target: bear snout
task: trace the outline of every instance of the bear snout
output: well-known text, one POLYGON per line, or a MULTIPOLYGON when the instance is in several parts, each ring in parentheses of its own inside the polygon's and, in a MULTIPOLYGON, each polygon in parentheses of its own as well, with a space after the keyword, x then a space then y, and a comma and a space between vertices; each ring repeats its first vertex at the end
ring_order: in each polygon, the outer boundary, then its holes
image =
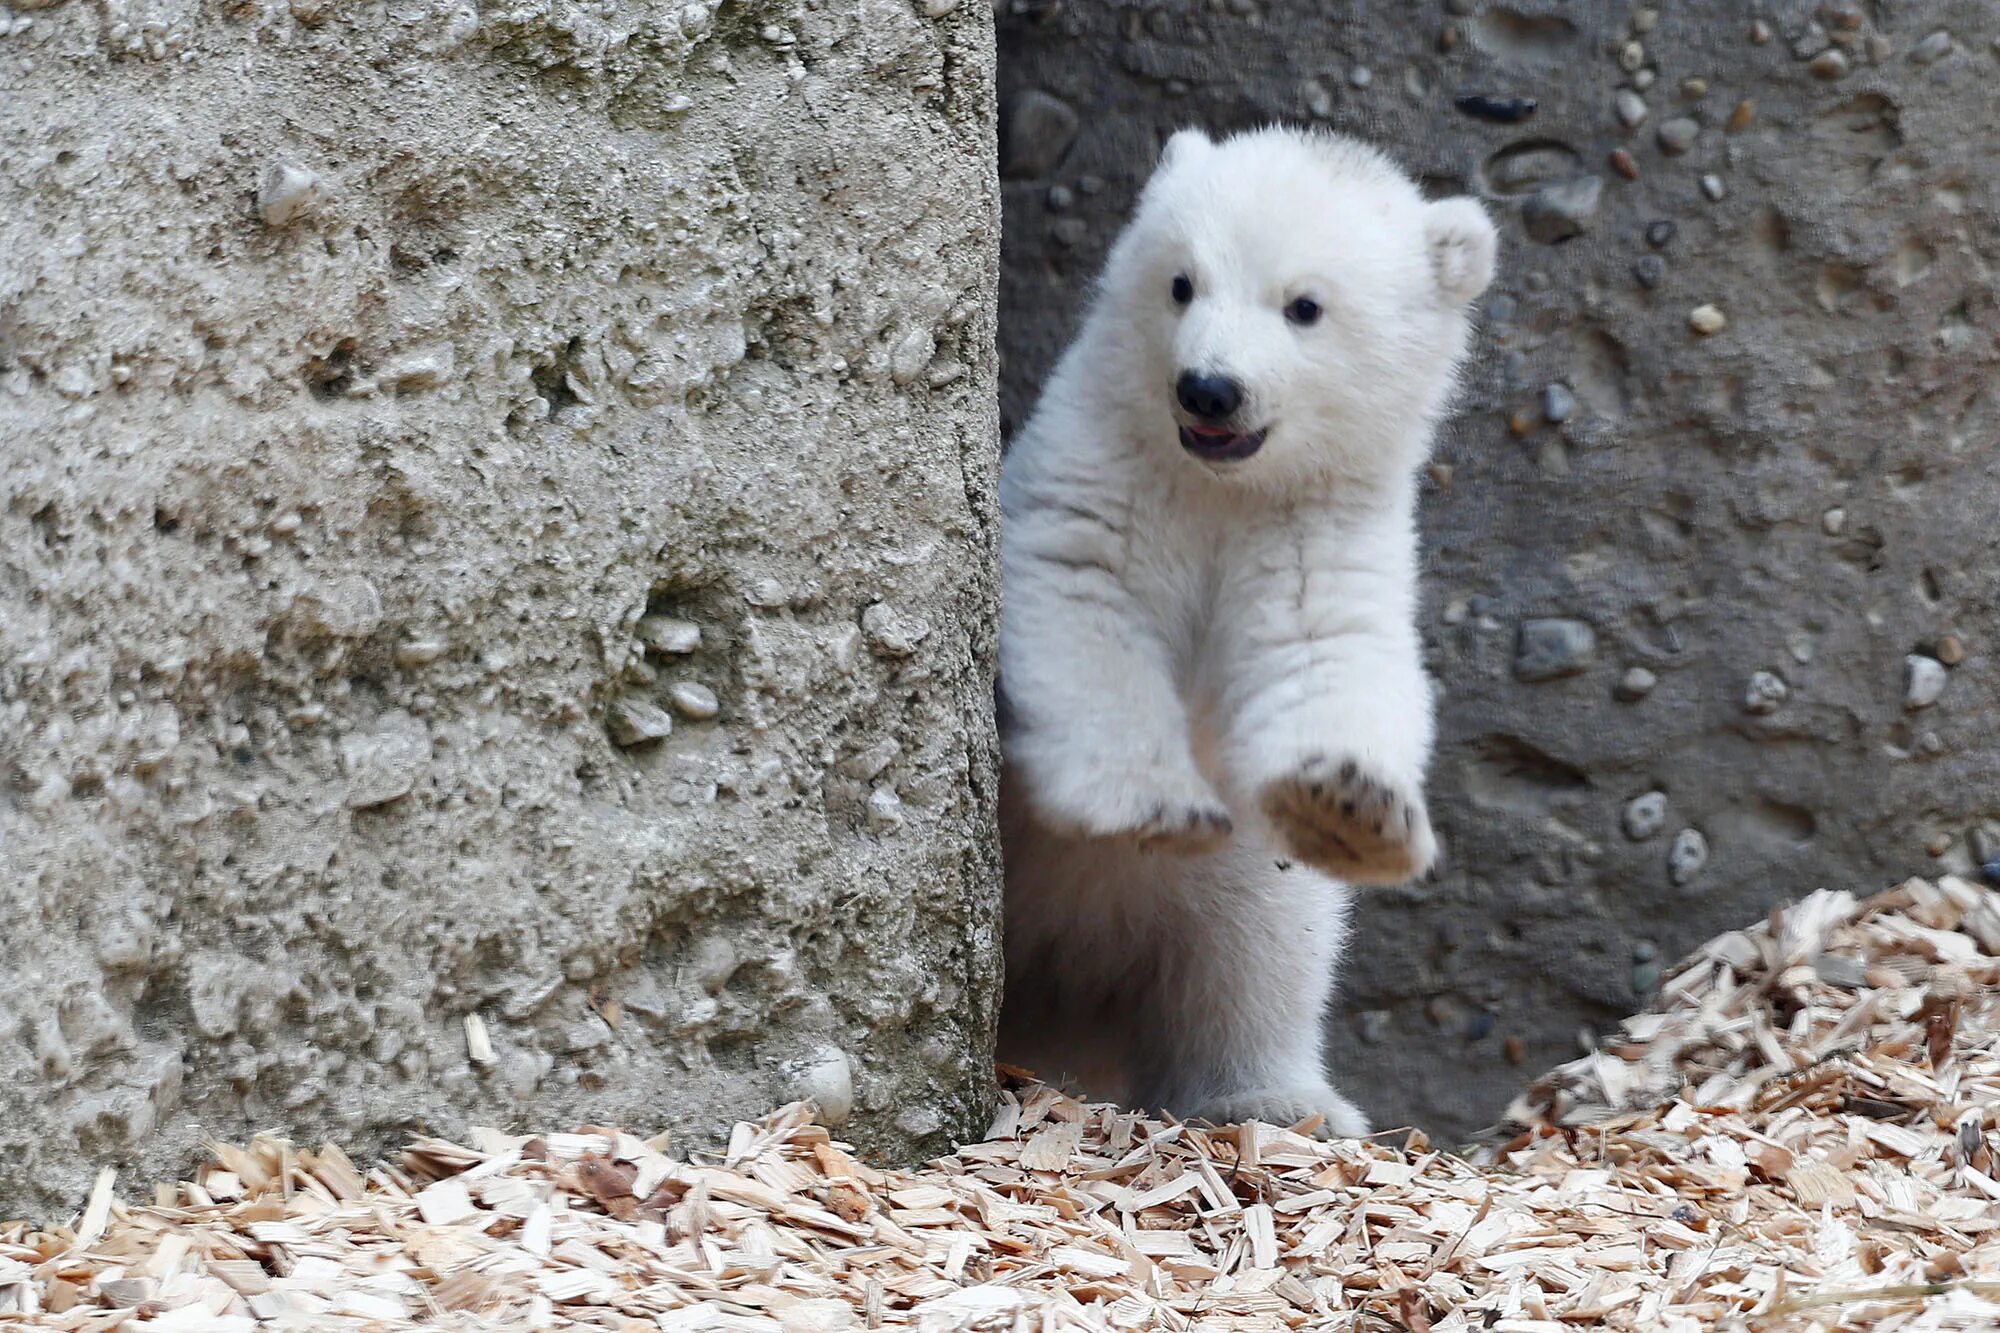
POLYGON ((1205 422, 1222 423, 1234 416, 1242 406, 1243 394, 1241 385, 1229 377, 1186 370, 1178 376, 1175 388, 1176 400, 1187 413, 1205 422))

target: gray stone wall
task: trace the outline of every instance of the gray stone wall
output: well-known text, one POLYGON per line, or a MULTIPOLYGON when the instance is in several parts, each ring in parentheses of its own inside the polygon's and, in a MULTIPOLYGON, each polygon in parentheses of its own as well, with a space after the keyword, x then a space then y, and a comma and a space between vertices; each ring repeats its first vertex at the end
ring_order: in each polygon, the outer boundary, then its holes
POLYGON ((0 1217, 73 1204, 101 1161, 144 1175, 178 1169, 203 1139, 274 1127, 369 1148, 409 1126, 667 1124, 697 1138, 794 1095, 813 1094, 867 1147, 909 1158, 984 1127, 998 949, 992 722, 995 199, 990 15, 946 0, 473 3, 469 0, 14 0, 0 24, 0 682, 0 1217))
POLYGON ((1990 129, 2000 122, 2000 56, 1990 4, 1670 0, 1656 6, 1545 1, 1000 0, 1006 424, 1021 419, 1166 131, 1185 123, 1226 130, 1273 118, 1330 124, 1389 145, 1440 192, 1477 191, 1501 218, 1505 245, 1460 414, 1442 439, 1423 503, 1428 565, 1424 633, 1444 694, 1431 801, 1448 860, 1436 882, 1367 899, 1334 1030, 1340 1078, 1377 1119, 1466 1135, 1491 1122, 1520 1081, 1638 1005, 1681 951, 1824 883, 1849 886, 1990 860, 1999 774, 1999 528, 1992 519, 2000 418, 1992 267, 2000 258, 2000 199, 1990 129))

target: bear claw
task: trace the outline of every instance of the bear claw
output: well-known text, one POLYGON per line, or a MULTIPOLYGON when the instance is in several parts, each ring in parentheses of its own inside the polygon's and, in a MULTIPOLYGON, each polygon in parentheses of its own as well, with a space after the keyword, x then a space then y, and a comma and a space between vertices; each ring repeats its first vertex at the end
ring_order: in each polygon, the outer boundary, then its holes
POLYGON ((1128 840, 1144 850, 1186 854, 1213 851, 1228 841, 1235 831, 1231 813, 1205 780, 1191 770, 1180 774, 1154 766, 1103 767, 1041 795, 1037 803, 1043 819, 1055 831, 1075 838, 1128 840))
POLYGON ((1234 833, 1234 822, 1227 810, 1219 806, 1169 806, 1163 802, 1154 806, 1133 832, 1141 849, 1181 852, 1194 852, 1207 850, 1227 840, 1234 833))
POLYGON ((1278 1126, 1290 1126, 1317 1119, 1318 1123, 1311 1131, 1313 1138, 1360 1138, 1370 1135, 1368 1118, 1346 1097, 1329 1086, 1322 1084, 1254 1089, 1217 1098, 1191 1115, 1218 1125, 1237 1124, 1252 1119, 1278 1126))

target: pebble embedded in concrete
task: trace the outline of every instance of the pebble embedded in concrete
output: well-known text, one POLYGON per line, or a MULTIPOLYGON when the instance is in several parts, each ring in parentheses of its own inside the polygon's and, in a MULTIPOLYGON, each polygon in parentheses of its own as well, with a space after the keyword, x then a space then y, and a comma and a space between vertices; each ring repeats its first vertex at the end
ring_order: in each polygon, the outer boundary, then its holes
POLYGON ((1636 129, 1646 121, 1648 113, 1646 102, 1637 92, 1627 89, 1617 91, 1614 101, 1615 113, 1622 124, 1628 128, 1636 129))
POLYGON ((1533 98, 1513 97, 1509 98, 1495 97, 1482 94, 1469 94, 1454 99, 1454 107, 1470 117, 1496 124, 1515 124, 1532 117, 1539 103, 1533 98))
POLYGON ((1675 156, 1684 154, 1693 147, 1699 135, 1700 127, 1696 121, 1687 117, 1677 117, 1661 123, 1656 133, 1658 143, 1663 152, 1675 156))
POLYGON ((1677 834, 1669 849, 1667 866, 1670 880, 1675 887, 1682 887, 1690 883, 1702 873, 1709 859, 1710 851, 1706 838, 1698 829, 1685 828, 1677 834))
POLYGON ((1688 317, 1689 328, 1700 336, 1711 336, 1720 332, 1727 326, 1727 317, 1720 308, 1712 304, 1704 304, 1691 310, 1688 317))
POLYGON ((748 605, 762 609, 776 610, 786 607, 792 599, 783 582, 773 578, 763 578, 757 580, 743 592, 744 600, 748 605))
POLYGON ((1996 838, 1988 827, 1981 825, 1975 825, 1966 832, 1967 848, 1973 860, 1981 865, 2000 857, 2000 838, 1996 838))
POLYGON ((1712 202, 1719 202, 1726 197, 1727 188, 1723 178, 1716 174, 1710 173, 1703 175, 1700 179, 1700 185, 1704 196, 1712 202))
POLYGON ((843 775, 862 781, 873 781, 901 756, 902 746, 892 738, 886 738, 839 761, 836 767, 843 775))
POLYGON ((607 711, 607 725, 614 742, 625 749, 663 739, 671 734, 673 727, 671 715, 650 700, 631 696, 615 701, 607 711))
POLYGON ((1641 255, 1634 263, 1633 269, 1634 276, 1641 286, 1648 290, 1656 290, 1664 280, 1666 272, 1666 265, 1662 257, 1656 254, 1641 255))
POLYGON ((688 976, 709 996, 719 996, 744 960, 735 943, 721 933, 708 933, 701 936, 691 949, 687 967, 688 976))
MULTIPOLYGON (((891 380, 899 386, 911 384, 920 376, 935 354, 936 346, 934 335, 926 327, 912 330, 898 342, 891 355, 891 380)), ((1064 221, 1080 221, 1075 218, 1064 221)))
POLYGON ((641 644, 651 652, 665 656, 690 655, 701 646, 701 628, 696 624, 666 616, 648 615, 640 618, 635 627, 635 633, 641 644))
POLYGON ((1645 842, 1655 837, 1663 830, 1667 815, 1667 796, 1658 790, 1645 793, 1628 802, 1621 816, 1621 826, 1626 835, 1635 842, 1645 842))
POLYGON ((861 621, 862 630, 872 650, 881 656, 894 658, 909 657, 930 633, 929 626, 901 615, 885 603, 874 603, 864 611, 861 621))
POLYGON ((790 1065, 789 1093, 792 1099, 811 1101, 817 1109, 816 1121, 829 1128, 837 1128, 850 1118, 856 1105, 851 1060, 839 1047, 826 1046, 813 1055, 790 1065))
POLYGON ((1513 666, 1516 678, 1529 683, 1545 682, 1583 673, 1595 658, 1596 632, 1587 622, 1569 618, 1539 618, 1525 621, 1519 627, 1513 666))
POLYGON ((1835 81, 1845 77, 1851 71, 1851 61, 1843 51, 1836 49, 1829 49, 1812 58, 1807 68, 1818 78, 1829 81, 1835 81))
POLYGON ((1928 66, 1942 59, 1952 51, 1953 42, 1949 31, 1939 30, 1931 33, 1916 44, 1910 51, 1909 58, 1912 62, 1921 66, 1928 66))
POLYGON ((1624 702, 1634 702, 1644 699, 1655 689, 1658 683, 1657 675, 1649 669, 1641 666, 1634 666, 1627 670, 1614 688, 1614 696, 1624 702))
POLYGON ((316 173, 294 162, 278 161, 270 164, 262 176, 257 197, 258 212, 266 225, 273 227, 285 226, 304 214, 316 200, 320 192, 320 180, 316 173))
POLYGON ((1555 382, 1546 386, 1543 392, 1543 407, 1545 419, 1552 424, 1562 424, 1573 416, 1576 405, 1575 396, 1568 386, 1560 382, 1555 382))
POLYGON ((1946 687, 1948 675, 1944 663, 1933 657, 1923 654, 1910 654, 1905 657, 1906 674, 1904 704, 1906 710, 1915 711, 1930 707, 1938 701, 1946 687))
POLYGON ((1677 232, 1677 226, 1672 220, 1658 219, 1649 223, 1645 230, 1645 239, 1648 245, 1656 249, 1663 249, 1673 241, 1677 232))
POLYGON ((719 700, 712 689, 697 682, 678 682, 669 689, 669 697, 676 711, 690 720, 709 720, 716 717, 720 710, 719 700))
POLYGON ((1642 940, 1632 948, 1632 960, 1631 983, 1634 993, 1643 996, 1650 995, 1660 984, 1662 973, 1657 946, 1652 941, 1642 940))
POLYGON ((291 609, 293 623, 305 633, 338 639, 361 640, 372 634, 383 618, 383 604, 379 593, 371 581, 358 575, 336 575, 308 586, 294 596, 291 609))
POLYGON ((449 650, 449 641, 439 636, 421 636, 408 639, 398 644, 392 655, 397 665, 407 668, 415 668, 431 664, 443 658, 449 650))
POLYGON ((1766 670, 1759 670, 1752 674, 1746 689, 1743 705, 1745 711, 1754 715, 1765 715, 1776 711, 1787 700, 1789 688, 1784 680, 1774 673, 1766 670))

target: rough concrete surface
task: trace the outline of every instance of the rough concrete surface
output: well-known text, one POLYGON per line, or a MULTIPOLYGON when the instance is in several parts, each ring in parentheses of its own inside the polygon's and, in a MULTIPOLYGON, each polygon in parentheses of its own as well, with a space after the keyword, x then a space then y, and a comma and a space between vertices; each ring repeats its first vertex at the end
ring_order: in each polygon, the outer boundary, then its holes
POLYGON ((1579 1035, 1633 1009, 1682 950, 1824 883, 1888 882, 1937 863, 1961 870, 1994 858, 2000 723, 2000 526, 1993 521, 1999 319, 1989 268, 2000 260, 2000 52, 1987 3, 1668 1, 1657 6, 1553 0, 1162 0, 1156 3, 1001 0, 1003 427, 1021 419, 1166 131, 1188 122, 1225 130, 1272 118, 1322 122, 1384 142, 1444 192, 1478 191, 1502 219, 1502 274, 1486 300, 1477 361, 1425 497, 1428 652, 1445 692, 1430 803, 1448 851, 1436 883, 1366 898, 1335 1028, 1336 1075, 1377 1120, 1468 1134, 1493 1120, 1524 1074, 1575 1054, 1579 1035))
POLYGON ((13 0, 0 23, 0 833, 0 1216, 72 1204, 100 1161, 154 1173, 180 1168, 204 1135, 337 1134, 365 1149, 410 1125, 664 1123, 696 1137, 797 1094, 815 1095, 866 1146, 907 1159, 985 1126, 998 949, 990 642, 996 601, 993 293, 997 239, 989 14, 944 0, 692 0, 688 3, 428 0, 13 0), (467 1018, 483 1020, 492 1058, 469 1059, 467 1018))

